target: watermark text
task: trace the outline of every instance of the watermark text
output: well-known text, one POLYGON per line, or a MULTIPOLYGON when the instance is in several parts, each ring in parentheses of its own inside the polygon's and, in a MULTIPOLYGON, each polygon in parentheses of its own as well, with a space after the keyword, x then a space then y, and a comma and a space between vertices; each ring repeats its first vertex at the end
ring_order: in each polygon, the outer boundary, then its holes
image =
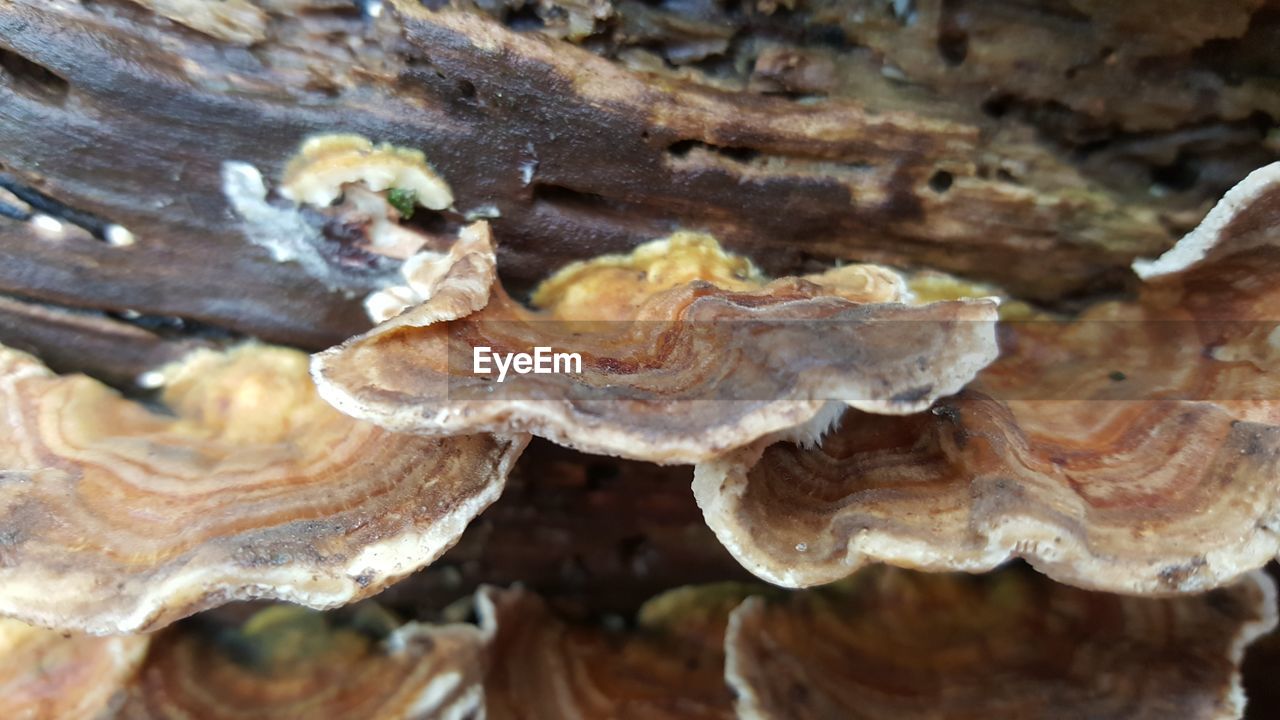
POLYGON ((478 346, 473 348, 473 374, 490 374, 496 370, 498 383, 504 382, 509 371, 522 375, 527 374, 582 373, 582 361, 580 353, 560 352, 553 352, 552 348, 544 346, 534 347, 532 353, 509 353, 495 352, 488 346, 478 346))

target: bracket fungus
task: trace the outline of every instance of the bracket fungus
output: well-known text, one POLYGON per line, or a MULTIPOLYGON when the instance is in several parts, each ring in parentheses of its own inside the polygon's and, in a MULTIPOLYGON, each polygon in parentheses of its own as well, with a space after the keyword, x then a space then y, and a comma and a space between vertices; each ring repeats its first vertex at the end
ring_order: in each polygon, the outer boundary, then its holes
POLYGON ((109 717, 122 702, 126 688, 142 665, 150 639, 145 636, 96 637, 81 635, 68 635, 9 619, 0 619, 0 716, 9 720, 74 720, 109 717))
POLYGON ((488 303, 491 289, 497 278, 496 262, 488 223, 481 221, 463 228, 446 253, 419 252, 405 262, 400 271, 405 284, 391 286, 370 295, 365 302, 367 313, 379 325, 368 334, 381 334, 398 328, 421 327, 458 318, 481 309, 488 303))
POLYGON ((1273 559, 1280 547, 1280 387, 1274 344, 1280 290, 1272 280, 1280 269, 1280 168, 1280 163, 1258 171, 1224 199, 1202 226, 1160 260, 1142 267, 1149 280, 1135 302, 1105 302, 1064 323, 1032 321, 1005 326, 1002 358, 984 370, 964 394, 941 401, 932 413, 886 420, 850 411, 816 449, 765 440, 696 467, 694 492, 711 527, 744 566, 771 582, 798 587, 833 581, 872 560, 928 569, 986 570, 1017 556, 1064 583, 1119 592, 1154 593, 1201 590, 1221 585, 1273 559))
POLYGON ((918 307, 902 304, 904 284, 883 267, 847 266, 820 275, 766 281, 741 258, 724 253, 711 238, 684 233, 641 248, 628 257, 611 256, 566 270, 532 295, 544 305, 532 311, 515 302, 494 280, 484 307, 477 279, 488 264, 477 262, 460 270, 435 268, 434 295, 383 325, 313 357, 313 374, 321 395, 342 411, 394 431, 435 435, 482 432, 528 432, 580 450, 664 463, 696 463, 775 432, 809 438, 820 434, 842 406, 879 413, 902 414, 925 409, 937 398, 957 391, 995 357, 996 300, 985 299, 944 302, 918 307), (577 357, 579 364, 511 376, 482 370, 478 349, 488 351, 498 361, 540 349, 577 357))
POLYGON ((1015 568, 980 577, 920 574, 881 567, 853 578, 847 585, 791 595, 774 602, 752 597, 736 609, 728 623, 726 679, 735 692, 738 717, 752 720, 984 718, 1202 719, 1239 718, 1245 706, 1239 669, 1245 646, 1276 626, 1275 587, 1268 577, 1256 572, 1232 586, 1197 596, 1155 599, 1093 593, 1055 584, 1015 568))
MULTIPOLYGON (((635 627, 610 627, 562 620, 529 590, 481 587, 473 599, 479 625, 404 623, 371 603, 327 615, 281 604, 259 610, 242 621, 216 617, 181 623, 156 634, 139 669, 146 638, 82 638, 66 643, 132 643, 128 664, 101 686, 110 689, 120 720, 185 717, 234 720, 309 717, 405 720, 420 718, 610 718, 644 720, 799 720, 844 717, 879 720, 998 717, 1176 718, 1194 720, 1238 717, 1243 705, 1240 666, 1245 646, 1277 625, 1274 581, 1260 572, 1201 596, 1136 598, 1077 590, 1014 566, 980 577, 875 568, 837 586, 795 593, 736 583, 688 586, 653 597, 639 610, 635 627)), ((61 657, 60 666, 91 668, 100 656, 61 657)), ((27 695, 17 697, 18 718, 39 700, 27 695)), ((47 644, 55 633, 36 629, 47 644)))
POLYGON ((211 720, 317 718, 328 720, 416 720, 420 718, 458 719, 483 716, 484 633, 472 624, 429 625, 409 623, 393 627, 378 618, 360 618, 360 610, 346 622, 335 621, 323 614, 293 606, 277 605, 259 611, 238 627, 199 623, 171 628, 159 634, 118 715, 120 720, 146 720, 184 717, 211 720))
MULTIPOLYGON (((406 195, 405 205, 411 206, 416 203, 433 210, 441 210, 453 205, 453 197, 449 187, 428 164, 422 152, 385 143, 377 145, 359 135, 321 135, 310 138, 303 143, 298 153, 285 167, 281 193, 289 199, 319 207, 329 206, 342 195, 346 185, 362 184, 374 192, 398 190, 406 195)), ((404 215, 406 210, 397 208, 404 215)))
POLYGON ((337 413, 315 395, 302 352, 248 344, 223 353, 200 350, 161 371, 164 407, 173 415, 156 414, 83 376, 56 377, 29 355, 0 347, 0 404, 6 428, 0 443, 0 525, 6 530, 0 548, 0 612, 42 625, 101 633, 136 631, 158 627, 194 612, 236 599, 279 598, 316 607, 331 607, 369 595, 435 559, 456 541, 469 520, 496 499, 527 438, 480 435, 434 438, 395 435, 337 413))
POLYGON ((272 199, 262 175, 252 164, 233 160, 222 163, 222 192, 240 219, 247 239, 266 249, 277 262, 297 262, 305 272, 329 288, 349 294, 385 286, 397 264, 411 259, 434 240, 430 234, 402 224, 419 206, 438 211, 452 207, 453 193, 445 181, 434 171, 421 151, 384 143, 376 145, 362 136, 349 134, 320 134, 306 139, 285 165, 277 191, 283 201, 272 199))
POLYGON ((641 611, 639 630, 626 634, 574 626, 557 619, 538 596, 520 589, 482 588, 476 598, 482 622, 492 637, 489 646, 490 667, 485 680, 486 716, 492 720, 515 720, 519 718, 608 718, 644 720, 727 720, 733 717, 729 692, 724 683, 723 633, 725 616, 740 597, 713 593, 683 593, 692 600, 666 614, 641 611))

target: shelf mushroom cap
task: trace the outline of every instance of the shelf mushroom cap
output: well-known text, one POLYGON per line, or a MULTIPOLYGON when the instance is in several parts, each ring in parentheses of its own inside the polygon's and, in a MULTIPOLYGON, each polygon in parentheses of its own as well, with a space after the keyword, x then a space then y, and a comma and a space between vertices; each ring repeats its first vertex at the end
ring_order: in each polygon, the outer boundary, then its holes
POLYGON ((397 189, 411 193, 416 203, 433 210, 441 210, 453 205, 451 189, 427 162, 425 155, 419 151, 383 143, 377 145, 360 135, 317 135, 304 142, 298 154, 286 166, 280 192, 291 200, 321 207, 330 205, 342 194, 344 185, 358 183, 375 192, 397 189))
POLYGON ((1223 585, 1275 558, 1280 549, 1280 290, 1280 164, 1257 171, 1210 213, 1205 226, 1181 241, 1196 252, 1174 247, 1158 276, 1151 272, 1136 301, 1100 303, 1070 321, 1035 319, 1002 326, 1002 357, 984 369, 963 394, 940 401, 931 413, 892 419, 848 411, 818 448, 765 439, 696 467, 694 493, 711 528, 744 566, 766 580, 791 587, 834 582, 872 561, 909 567, 983 572, 1010 558, 1021 558, 1062 583, 1116 592, 1154 594, 1196 592, 1223 585))
POLYGON ((723 628, 731 603, 722 602, 698 616, 699 607, 677 609, 672 618, 641 617, 637 632, 623 633, 570 624, 557 619, 541 598, 523 589, 483 588, 477 594, 476 603, 483 626, 489 634, 489 669, 484 681, 486 717, 492 720, 516 720, 520 718, 643 718, 647 720, 729 720, 733 717, 731 699, 724 682, 723 628))
POLYGON ((356 608, 354 618, 336 618, 295 606, 277 605, 262 609, 238 626, 219 627, 215 622, 179 625, 157 634, 146 663, 131 686, 119 714, 123 719, 140 720, 182 717, 222 720, 257 718, 324 718, 328 720, 415 720, 419 718, 457 719, 481 716, 484 698, 480 683, 483 677, 485 636, 479 628, 465 624, 395 624, 392 618, 369 618, 372 608, 356 608))
POLYGON ((1239 717, 1244 707, 1240 668, 1246 646, 1276 626, 1275 582, 1259 571, 1229 586, 1195 596, 1143 598, 1078 590, 1014 566, 978 577, 873 568, 835 586, 793 593, 738 582, 671 589, 643 604, 632 627, 565 621, 527 589, 481 587, 472 598, 478 624, 403 622, 371 602, 326 614, 286 605, 212 614, 165 629, 152 637, 72 638, 18 624, 0 626, 2 708, 13 718, 45 717, 53 690, 62 708, 84 708, 84 716, 147 718, 196 717, 212 720, 276 717, 351 719, 585 717, 703 720, 857 717, 868 719, 998 717, 1182 718, 1198 720, 1239 717))
POLYGON ((68 634, 29 625, 13 619, 0 619, 0 717, 13 720, 80 719, 107 717, 119 703, 146 656, 150 638, 146 636, 93 637, 80 634, 68 634))
POLYGON ((735 692, 738 717, 756 720, 812 720, 839 717, 876 719, 1031 718, 1085 717, 1098 719, 1159 720, 1172 717, 1202 720, 1241 718, 1245 704, 1239 669, 1246 645, 1276 626, 1275 583, 1259 571, 1235 584, 1203 595, 1171 598, 1141 598, 1089 592, 1055 584, 1017 567, 983 576, 914 573, 879 567, 852 578, 845 586, 788 595, 777 600, 751 597, 732 613, 726 635, 726 681, 735 692))
POLYGON ((468 522, 497 498, 528 437, 476 435, 436 438, 396 435, 339 414, 317 397, 308 375, 305 353, 248 344, 224 353, 202 350, 163 370, 162 402, 170 414, 155 413, 84 376, 55 376, 30 355, 0 348, 0 413, 6 428, 0 440, 0 526, 6 528, 0 550, 0 613, 54 628, 109 634, 153 629, 200 610, 235 600, 273 597, 324 609, 365 597, 434 560, 457 540, 468 522))
POLYGON ((816 276, 763 281, 743 260, 725 253, 707 237, 684 233, 637 250, 629 257, 612 256, 571 268, 533 296, 546 303, 540 311, 523 308, 494 280, 482 309, 467 312, 483 298, 479 281, 492 277, 489 263, 462 264, 474 254, 445 256, 455 266, 434 270, 433 296, 368 332, 313 357, 312 372, 322 396, 343 412, 397 432, 442 435, 479 432, 528 432, 583 451, 664 463, 693 463, 778 432, 809 439, 820 434, 844 405, 884 414, 913 413, 960 389, 996 356, 996 300, 975 299, 916 306, 904 304, 905 285, 884 267, 851 265, 816 276), (502 377, 477 371, 477 348, 495 355, 529 353, 540 347, 550 352, 578 355, 580 367, 502 377))

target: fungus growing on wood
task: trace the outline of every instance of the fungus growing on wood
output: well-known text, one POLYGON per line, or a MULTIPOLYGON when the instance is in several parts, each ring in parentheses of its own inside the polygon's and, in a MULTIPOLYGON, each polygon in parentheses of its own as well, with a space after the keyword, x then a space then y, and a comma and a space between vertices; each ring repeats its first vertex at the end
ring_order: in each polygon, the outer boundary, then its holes
MULTIPOLYGON (((532 304, 560 320, 613 320, 634 317, 646 300, 657 294, 699 281, 709 283, 718 289, 733 292, 752 292, 768 287, 770 280, 748 258, 725 251, 714 237, 703 233, 679 231, 666 238, 642 244, 628 254, 608 255, 573 263, 561 269, 539 284, 531 296, 532 304)), ((794 280, 816 284, 832 294, 860 303, 888 303, 904 301, 909 295, 903 277, 889 268, 868 264, 850 264, 794 280)))
POLYGON ((435 295, 381 327, 313 357, 313 374, 322 396, 344 412, 392 430, 433 435, 482 432, 528 432, 585 451, 667 463, 702 461, 766 435, 784 432, 807 438, 819 434, 844 405, 878 413, 901 414, 925 409, 937 398, 957 391, 995 357, 995 300, 965 300, 914 307, 896 303, 905 287, 881 267, 848 266, 816 276, 763 281, 744 260, 724 253, 712 240, 684 234, 643 247, 629 258, 606 257, 600 264, 571 267, 533 295, 545 305, 541 311, 524 309, 495 282, 483 309, 465 313, 484 297, 474 285, 478 273, 436 269, 435 295), (577 355, 580 363, 527 374, 484 372, 482 352, 499 359, 536 350, 577 355))
MULTIPOLYGON (((360 135, 330 134, 309 137, 286 163, 278 193, 299 205, 283 206, 269 200, 267 185, 256 166, 235 160, 222 164, 222 192, 241 220, 248 240, 268 250, 276 262, 294 262, 331 289, 353 294, 356 289, 378 289, 387 285, 399 260, 406 279, 414 271, 403 267, 422 250, 429 259, 437 253, 422 249, 435 241, 431 235, 400 223, 413 215, 417 206, 440 211, 453 205, 452 191, 427 162, 422 152, 385 143, 376 145, 360 135)), ((374 301, 376 309, 384 307, 387 297, 374 301)))
MULTIPOLYGON (((478 584, 521 582, 549 599, 492 590, 476 602, 489 624, 459 629, 456 653, 421 626, 402 644, 392 622, 274 608, 233 630, 219 622, 263 606, 233 604, 158 630, 149 666, 124 697, 117 665, 88 694, 132 716, 467 716, 494 715, 783 716, 1229 716, 1242 710, 1230 676, 1239 646, 1270 620, 1231 580, 1277 551, 1278 355, 1274 169, 1253 177, 1166 259, 1130 265, 1167 250, 1247 170, 1280 158, 1280 7, 1275 0, 749 0, 1 0, 0 5, 0 344, 32 353, 54 373, 85 372, 142 399, 136 407, 83 380, 56 379, 25 362, 0 388, 0 611, 46 612, 62 626, 155 627, 190 609, 267 594, 325 605, 360 596, 425 562, 497 491, 527 428, 580 448, 698 465, 699 498, 734 552, 790 584, 825 581, 868 559, 975 571, 1020 556, 1044 572, 924 578, 875 567, 848 586, 794 594, 767 587, 737 614, 728 654, 723 634, 742 592, 698 586, 637 606, 656 590, 746 575, 703 522, 682 467, 580 455, 541 439, 496 507, 454 549, 380 599, 408 618, 457 618, 478 584), (294 352, 287 390, 238 374, 201 389, 154 370, 198 347, 227 347, 245 337, 313 352, 367 332, 341 378, 378 381, 330 389, 412 436, 310 407, 317 392, 294 352), (461 387, 479 352, 581 352, 567 382, 505 369, 461 387), (1005 356, 990 363, 991 336, 965 337, 961 323, 990 324, 997 294, 1005 356), (1055 587, 1049 576, 1089 587, 1180 596, 1155 604, 1055 587), (501 242, 501 289, 488 228, 460 223, 486 219, 501 242), (738 462, 710 484, 702 471, 738 462)), ((13 651, 23 687, 0 715, 72 714, 67 657, 13 651), (39 707, 50 684, 67 696, 39 707)))
POLYGON ((738 717, 765 720, 945 718, 1176 718, 1201 719, 1240 717, 1245 707, 1239 668, 1246 644, 1276 626, 1274 582, 1257 572, 1234 585, 1197 596, 1155 599, 1078 591, 1014 569, 978 577, 920 574, 880 568, 861 573, 844 586, 791 595, 773 602, 751 597, 734 611, 728 625, 726 679, 735 692, 738 717))
POLYGON ((279 598, 316 607, 331 607, 367 596, 435 559, 455 542, 468 522, 495 499, 527 438, 480 435, 434 438, 395 435, 339 414, 318 398, 307 374, 305 354, 287 349, 248 345, 224 353, 198 351, 159 372, 167 414, 156 413, 83 376, 56 377, 29 355, 0 348, 0 406, 6 426, 0 444, 0 523, 5 529, 0 568, 0 611, 42 625, 101 633, 150 630, 202 609, 238 599, 279 598))
POLYGON ((723 634, 726 615, 741 597, 733 594, 688 592, 641 613, 638 630, 628 634, 570 625, 556 618, 540 598, 524 590, 485 588, 477 595, 482 622, 492 636, 489 647, 490 667, 485 679, 486 715, 493 720, 513 720, 517 718, 631 718, 651 720, 727 720, 732 717, 731 699, 724 682, 723 634))
POLYGON ((140 720, 183 717, 219 720, 281 718, 323 718, 335 720, 414 720, 420 718, 462 718, 483 716, 484 634, 477 626, 461 624, 427 625, 409 623, 397 626, 390 618, 378 618, 371 609, 357 609, 353 617, 336 618, 294 606, 276 605, 259 611, 239 626, 210 622, 179 625, 158 635, 120 713, 121 719, 140 720))
MULTIPOLYGON (((156 635, 141 670, 112 677, 120 718, 265 718, 310 717, 404 720, 423 717, 704 719, 857 717, 872 720, 955 717, 1175 717, 1193 720, 1239 716, 1243 702, 1239 670, 1245 645, 1276 626, 1275 583, 1261 572, 1204 595, 1155 599, 1100 594, 1062 586, 1017 566, 980 577, 874 568, 836 586, 798 593, 734 583, 683 587, 651 598, 639 611, 633 628, 562 620, 529 590, 482 587, 473 598, 479 625, 400 623, 391 613, 369 604, 325 614, 283 605, 267 607, 238 622, 232 613, 181 623, 156 635)), ((32 708, 28 695, 16 707, 32 708)))
POLYGON ((404 263, 400 272, 405 284, 392 286, 372 294, 365 301, 366 310, 371 318, 380 325, 370 333, 385 333, 397 328, 425 326, 459 318, 481 309, 488 303, 491 289, 497 278, 497 273, 491 234, 488 224, 482 221, 463 228, 446 253, 427 251, 419 252, 404 263))
POLYGON ((126 687, 141 665, 150 639, 145 636, 96 637, 81 635, 68 635, 47 629, 34 627, 13 619, 0 619, 0 716, 10 720, 27 720, 82 719, 108 717, 120 706, 126 687))
POLYGON ((422 152, 385 143, 376 145, 360 135, 317 135, 305 141, 296 156, 285 166, 280 193, 293 201, 326 208, 342 195, 346 185, 362 185, 374 192, 389 191, 389 199, 401 214, 410 214, 410 208, 416 204, 434 210, 442 210, 453 204, 453 197, 449 187, 430 166, 422 152))
POLYGON ((817 449, 763 441, 697 467, 694 488, 709 524, 745 567, 773 582, 798 587, 833 581, 871 560, 931 569, 987 570, 1011 557, 1022 557, 1060 582, 1120 592, 1153 593, 1200 590, 1221 585, 1271 560, 1280 548, 1280 387, 1273 344, 1280 291, 1271 279, 1280 266, 1274 243, 1280 236, 1280 165, 1256 172, 1214 210, 1204 226, 1155 264, 1178 272, 1150 281, 1136 302, 1099 304, 1071 322, 1017 322, 1004 329, 1004 356, 983 371, 968 392, 940 402, 931 413, 891 420, 850 412, 817 449))

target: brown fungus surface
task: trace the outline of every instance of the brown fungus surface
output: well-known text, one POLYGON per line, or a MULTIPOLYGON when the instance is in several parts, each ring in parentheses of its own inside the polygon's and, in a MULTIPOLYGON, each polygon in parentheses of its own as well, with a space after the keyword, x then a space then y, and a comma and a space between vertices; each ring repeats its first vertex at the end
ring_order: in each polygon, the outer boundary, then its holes
POLYGON ((1002 334, 1003 355, 963 394, 940 402, 929 414, 887 419, 850 412, 817 449, 764 441, 697 467, 694 492, 713 530, 748 569, 773 582, 800 587, 839 579, 870 560, 929 569, 987 570, 1010 557, 1022 557, 1057 580, 1084 587, 1142 593, 1202 590, 1222 584, 1274 558, 1280 545, 1280 404, 1275 345, 1277 289, 1280 165, 1261 169, 1225 198, 1205 225, 1153 266, 1177 265, 1158 278, 1153 270, 1137 302, 1103 302, 1072 321, 1013 323, 1002 334))
POLYGON ((120 705, 127 686, 141 665, 147 650, 149 638, 142 636, 95 637, 82 635, 67 635, 47 629, 34 627, 13 619, 0 619, 0 716, 8 720, 88 720, 105 717, 120 705))
POLYGON ((417 253, 399 268, 404 284, 392 285, 366 298, 366 309, 372 319, 380 324, 370 334, 383 333, 400 328, 422 327, 464 316, 481 309, 488 303, 491 289, 498 278, 491 234, 487 222, 478 222, 463 228, 446 253, 425 251, 417 253))
POLYGON ((304 142, 295 156, 285 166, 281 192, 286 197, 297 202, 322 207, 328 206, 341 197, 349 184, 359 184, 374 192, 398 190, 407 194, 408 205, 418 204, 429 209, 440 210, 453 204, 452 190, 429 164, 421 151, 398 147, 387 143, 377 144, 359 135, 328 134, 313 136, 304 142))
POLYGON ((774 602, 752 597, 734 611, 726 633, 727 680, 736 693, 738 717, 753 720, 806 720, 831 717, 864 720, 1019 718, 1211 719, 1240 717, 1245 705, 1238 669, 1246 644, 1275 626, 1274 584, 1260 573, 1204 595, 1163 599, 1139 598, 1090 592, 1062 586, 1015 568, 980 577, 945 574, 919 574, 881 567, 860 574, 843 586, 787 596, 774 602))
POLYGON ((203 350, 157 373, 167 415, 152 411, 83 376, 54 376, 32 356, 0 348, 0 409, 6 427, 0 446, 0 528, 0 612, 51 627, 109 633, 155 628, 192 613, 236 599, 279 598, 316 607, 331 607, 367 596, 435 559, 455 542, 469 521, 496 498, 526 439, 477 435, 435 439, 396 435, 336 413, 314 393, 303 352, 247 344, 222 354, 203 350))
POLYGON ((794 720, 813 718, 1089 718, 1172 717, 1201 720, 1239 716, 1243 704, 1239 668, 1245 646, 1277 624, 1274 583, 1262 573, 1199 596, 1154 599, 1102 594, 1062 586, 1019 566, 982 576, 916 573, 889 568, 873 568, 837 586, 796 593, 731 583, 682 587, 648 600, 631 626, 565 621, 528 590, 483 588, 474 596, 479 625, 403 623, 373 604, 322 614, 290 606, 272 606, 234 622, 235 611, 181 623, 158 634, 117 716, 129 720, 176 717, 269 720, 311 717, 395 720, 414 718, 615 718, 622 720, 764 718, 794 720))
POLYGON ((312 371, 322 396, 344 412, 394 431, 434 435, 482 432, 528 432, 580 450, 665 463, 689 463, 707 459, 761 437, 784 431, 804 439, 821 433, 844 405, 883 414, 905 414, 925 409, 937 398, 957 391, 995 357, 996 300, 985 299, 948 302, 916 307, 903 304, 905 285, 884 267, 854 265, 813 276, 765 281, 741 259, 725 253, 708 237, 684 232, 626 255, 568 268, 533 296, 543 308, 527 310, 494 283, 485 307, 472 313, 481 266, 446 271, 432 298, 365 334, 313 357, 312 371), (534 374, 475 373, 478 348, 485 348, 496 372, 498 356, 532 352, 541 346, 551 353, 578 353, 581 365, 547 365, 560 371, 534 374))
POLYGON ((357 615, 344 624, 326 615, 294 606, 276 605, 259 611, 239 626, 219 627, 212 623, 187 623, 159 633, 117 720, 197 718, 204 720, 285 720, 311 718, 330 720, 413 720, 479 717, 483 706, 484 633, 473 625, 457 624, 432 625, 404 624, 383 634, 387 621, 357 615))
POLYGON ((646 613, 642 610, 639 627, 631 633, 570 625, 556 618, 540 598, 524 590, 484 588, 478 596, 483 621, 492 634, 490 670, 485 682, 486 716, 492 720, 516 720, 522 718, 613 718, 620 720, 727 720, 733 717, 731 698, 723 678, 723 640, 725 616, 741 596, 694 593, 646 613))

